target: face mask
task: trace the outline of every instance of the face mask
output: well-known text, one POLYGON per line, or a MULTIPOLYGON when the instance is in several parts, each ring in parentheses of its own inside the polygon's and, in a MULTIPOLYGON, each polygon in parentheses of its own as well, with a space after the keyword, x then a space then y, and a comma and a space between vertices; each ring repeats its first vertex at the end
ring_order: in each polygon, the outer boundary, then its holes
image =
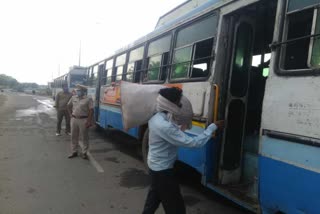
POLYGON ((81 97, 84 95, 84 92, 80 90, 78 90, 77 93, 78 96, 81 97))

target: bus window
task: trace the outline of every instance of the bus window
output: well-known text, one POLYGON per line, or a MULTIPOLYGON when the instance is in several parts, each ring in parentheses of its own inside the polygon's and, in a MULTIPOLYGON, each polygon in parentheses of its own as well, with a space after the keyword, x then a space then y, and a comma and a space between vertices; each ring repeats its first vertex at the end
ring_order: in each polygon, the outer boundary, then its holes
POLYGON ((114 75, 112 75, 112 81, 118 81, 122 80, 123 76, 124 65, 126 60, 126 54, 123 54, 119 56, 116 59, 116 67, 114 73, 114 75))
POLYGON ((140 82, 140 78, 142 70, 142 60, 137 61, 133 62, 132 62, 128 64, 127 69, 126 77, 126 81, 134 82, 136 83, 140 82))
POLYGON ((116 67, 116 69, 115 73, 116 73, 115 81, 119 81, 122 80, 123 70, 123 66, 120 66, 116 67))
POLYGON ((138 60, 140 61, 136 61, 135 64, 135 71, 134 71, 135 73, 133 82, 138 83, 140 82, 140 78, 143 70, 142 69, 142 64, 143 60, 138 60))
POLYGON ((149 81, 155 81, 159 80, 163 81, 166 79, 167 75, 168 66, 169 62, 169 52, 167 52, 160 55, 149 57, 148 62, 148 66, 147 77, 149 81))
POLYGON ((165 80, 167 76, 168 67, 169 61, 169 52, 167 52, 163 54, 162 57, 162 65, 160 77, 160 80, 165 80))
POLYGON ((214 39, 214 36, 216 32, 216 28, 217 20, 216 16, 211 16, 204 19, 186 27, 178 31, 176 45, 174 52, 172 69, 171 78, 174 79, 197 78, 206 77, 209 75, 210 67, 212 59, 212 55, 214 39))
MULTIPOLYGON (((320 66, 320 38, 319 36, 312 39, 312 47, 310 63, 311 67, 314 67, 319 68, 320 66)), ((314 31, 313 34, 320 34, 320 11, 318 8, 317 15, 314 31)))
POLYGON ((136 63, 132 62, 130 63, 129 63, 127 67, 126 80, 132 82, 133 80, 133 76, 135 64, 136 63))
POLYGON ((180 78, 186 78, 188 75, 188 73, 190 65, 190 60, 192 52, 192 46, 188 46, 190 47, 186 47, 179 49, 174 52, 173 64, 172 70, 173 70, 171 78, 175 79, 180 78))
POLYGON ((154 55, 164 53, 169 51, 170 49, 171 37, 172 37, 171 35, 167 35, 167 36, 161 38, 154 41, 149 44, 148 53, 148 57, 154 55))
MULTIPOLYGON (((308 54, 309 50, 310 38, 304 38, 306 39, 301 39, 295 42, 288 43, 285 47, 284 69, 288 70, 297 69, 303 69, 308 68, 308 54)), ((313 9, 308 9, 310 10, 305 10, 295 13, 288 15, 288 19, 287 40, 296 39, 302 37, 307 36, 311 34, 312 23, 313 17, 313 9)))
POLYGON ((112 81, 112 71, 113 63, 113 59, 109 60, 106 62, 106 84, 110 84, 112 81))
POLYGON ((91 81, 92 71, 93 68, 91 66, 88 70, 87 77, 87 85, 91 85, 91 81))
POLYGON ((112 81, 112 69, 108 69, 107 72, 107 77, 106 84, 110 84, 112 81))
POLYGON ((85 84, 85 77, 82 75, 71 75, 70 78, 70 87, 72 88, 76 87, 77 84, 85 84))
POLYGON ((288 4, 288 8, 287 11, 290 12, 300 9, 302 9, 306 7, 314 5, 319 4, 319 0, 289 0, 288 4))
POLYGON ((281 45, 281 56, 280 65, 283 70, 291 71, 287 73, 301 71, 311 71, 312 69, 316 69, 320 67, 320 36, 318 35, 320 32, 320 23, 319 0, 307 0, 303 1, 295 0, 288 0, 287 9, 287 13, 285 19, 284 41, 281 45))
POLYGON ((99 88, 100 88, 101 85, 105 85, 106 81, 105 66, 105 62, 103 62, 99 64, 98 71, 98 80, 97 80, 99 88))
POLYGON ((158 80, 159 78, 160 69, 161 59, 161 55, 156 55, 158 56, 153 56, 149 58, 148 63, 148 68, 147 77, 149 81, 152 80, 158 80))
POLYGON ((125 75, 126 76, 126 80, 132 82, 132 81, 137 82, 139 82, 140 78, 141 67, 139 68, 136 66, 141 64, 139 64, 140 60, 142 64, 144 48, 143 46, 133 50, 130 52, 129 61, 127 68, 127 71, 125 75))
POLYGON ((169 62, 169 54, 172 35, 168 35, 166 36, 151 42, 149 45, 148 50, 148 57, 147 70, 145 74, 144 81, 164 81, 167 75, 167 71, 169 62))
POLYGON ((204 77, 208 76, 211 59, 213 43, 213 39, 210 39, 196 43, 195 48, 195 53, 192 67, 191 76, 193 78, 200 77, 204 77))
POLYGON ((176 47, 181 47, 199 41, 204 40, 204 39, 213 37, 216 31, 216 28, 217 20, 216 16, 211 16, 207 18, 206 18, 187 27, 179 31, 177 37, 176 47))
POLYGON ((92 70, 90 81, 91 79, 90 83, 90 86, 95 86, 97 85, 98 77, 98 65, 96 65, 93 67, 93 72, 92 70))

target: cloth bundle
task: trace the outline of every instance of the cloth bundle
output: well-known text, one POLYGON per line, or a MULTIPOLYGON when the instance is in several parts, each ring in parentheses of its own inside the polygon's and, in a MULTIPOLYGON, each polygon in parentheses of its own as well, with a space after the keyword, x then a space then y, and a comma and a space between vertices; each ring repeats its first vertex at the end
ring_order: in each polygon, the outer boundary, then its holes
POLYGON ((160 95, 159 94, 159 90, 167 87, 162 85, 143 85, 126 82, 122 81, 120 85, 120 92, 121 106, 123 126, 125 130, 145 124, 147 124, 148 120, 158 111, 164 111, 168 112, 168 119, 175 123, 179 125, 187 124, 190 128, 193 114, 191 102, 184 96, 182 96, 181 101, 182 106, 180 108, 176 105, 160 95))

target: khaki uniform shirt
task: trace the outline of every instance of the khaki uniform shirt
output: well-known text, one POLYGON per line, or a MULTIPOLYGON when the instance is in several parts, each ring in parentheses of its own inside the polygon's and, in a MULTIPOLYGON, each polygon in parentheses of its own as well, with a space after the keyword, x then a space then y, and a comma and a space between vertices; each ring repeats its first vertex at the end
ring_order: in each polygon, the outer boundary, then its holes
POLYGON ((63 92, 59 92, 56 97, 55 101, 55 105, 58 110, 65 110, 67 109, 67 105, 72 96, 72 94, 68 92, 69 93, 65 93, 62 91, 63 92))
POLYGON ((82 96, 84 97, 80 98, 76 95, 77 96, 73 96, 68 103, 68 107, 72 107, 72 115, 76 116, 77 117, 85 117, 89 115, 89 112, 92 108, 93 110, 93 103, 92 99, 87 97, 88 96, 82 96))

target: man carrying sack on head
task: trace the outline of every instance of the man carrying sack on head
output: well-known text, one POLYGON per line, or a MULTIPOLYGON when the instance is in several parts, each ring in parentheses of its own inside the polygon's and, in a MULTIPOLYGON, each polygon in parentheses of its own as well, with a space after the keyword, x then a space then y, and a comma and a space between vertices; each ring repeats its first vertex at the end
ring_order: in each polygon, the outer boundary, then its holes
POLYGON ((178 88, 165 88, 160 89, 156 107, 157 113, 148 121, 149 129, 149 143, 148 164, 151 177, 151 184, 144 207, 143 214, 154 214, 161 202, 166 214, 185 214, 186 212, 185 205, 180 190, 179 184, 174 175, 173 166, 177 158, 178 147, 201 147, 205 145, 212 136, 213 132, 218 128, 222 128, 223 124, 223 121, 218 121, 214 124, 209 125, 207 129, 201 134, 195 137, 190 137, 182 131, 191 128, 193 114, 191 102, 186 97, 182 96, 182 90, 178 88))
POLYGON ((78 156, 79 136, 81 136, 83 146, 81 147, 82 151, 81 155, 83 159, 88 159, 87 153, 89 146, 89 128, 92 124, 93 110, 93 103, 92 99, 87 97, 87 87, 82 85, 76 85, 76 95, 72 97, 68 103, 68 110, 71 117, 71 153, 67 158, 73 158, 78 156))

